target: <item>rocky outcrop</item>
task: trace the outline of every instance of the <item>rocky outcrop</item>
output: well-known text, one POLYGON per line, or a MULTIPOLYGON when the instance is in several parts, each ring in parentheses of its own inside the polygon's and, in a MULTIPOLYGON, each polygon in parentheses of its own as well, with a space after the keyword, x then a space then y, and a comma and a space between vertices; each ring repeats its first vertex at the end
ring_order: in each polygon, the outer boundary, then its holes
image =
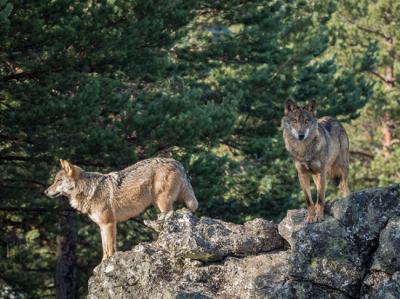
POLYGON ((331 202, 327 208, 325 222, 310 224, 305 224, 305 210, 291 210, 279 225, 262 219, 258 219, 239 225, 204 217, 198 218, 185 209, 168 214, 162 223, 155 221, 147 224, 159 232, 157 240, 151 243, 143 243, 126 252, 119 252, 98 266, 89 282, 89 298, 281 298, 400 298, 400 259, 396 253, 400 252, 400 186, 366 190, 355 193, 348 197, 331 202))
POLYGON ((161 228, 158 221, 150 222, 145 223, 160 233, 155 244, 158 248, 169 251, 174 257, 187 258, 202 261, 219 261, 228 256, 243 256, 275 250, 283 247, 284 240, 278 233, 276 224, 262 219, 257 219, 247 222, 243 225, 234 224, 206 217, 197 218, 188 211, 184 209, 177 212, 167 214, 161 228))

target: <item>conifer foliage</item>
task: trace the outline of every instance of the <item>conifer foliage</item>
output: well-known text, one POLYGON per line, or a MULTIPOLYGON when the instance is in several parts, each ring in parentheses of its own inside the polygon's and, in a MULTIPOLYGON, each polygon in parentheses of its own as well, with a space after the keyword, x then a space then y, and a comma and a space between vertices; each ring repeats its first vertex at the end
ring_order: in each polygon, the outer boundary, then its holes
MULTIPOLYGON (((68 280, 75 289, 69 296, 85 295, 88 277, 100 258, 101 244, 96 227, 85 216, 69 211, 68 205, 43 197, 42 192, 58 168, 58 158, 68 159, 86 169, 104 172, 121 169, 141 159, 160 155, 174 157, 185 164, 200 204, 199 214, 240 222, 259 216, 274 219, 282 218, 288 208, 301 206, 302 198, 293 166, 284 149, 280 127, 284 99, 291 98, 302 103, 314 98, 319 103, 318 114, 335 116, 344 121, 354 119, 373 93, 371 82, 364 79, 364 74, 342 66, 343 58, 332 51, 332 25, 338 9, 333 1, 191 1, 121 0, 99 1, 14 1, 0 0, 0 247, 0 278, 27 298, 54 296, 68 280), (63 276, 57 262, 62 262, 64 238, 73 241, 67 275, 63 276)), ((129 221, 118 225, 118 248, 125 251, 141 241, 149 239, 153 233, 134 221, 129 221)), ((354 64, 365 66, 366 55, 354 56, 354 64)), ((151 210, 140 217, 154 217, 156 212, 151 210)))

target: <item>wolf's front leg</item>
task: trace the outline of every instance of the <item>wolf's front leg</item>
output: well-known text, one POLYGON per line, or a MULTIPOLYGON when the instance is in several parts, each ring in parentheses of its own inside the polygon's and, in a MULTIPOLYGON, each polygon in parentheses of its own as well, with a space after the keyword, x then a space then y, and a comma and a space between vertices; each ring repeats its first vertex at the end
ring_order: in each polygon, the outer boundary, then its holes
POLYGON ((326 179, 326 171, 322 169, 321 173, 313 175, 313 179, 316 186, 317 191, 317 195, 316 212, 315 221, 319 222, 324 220, 324 208, 325 202, 324 204, 325 199, 326 179))
POLYGON ((296 163, 296 167, 301 188, 303 191, 306 198, 307 208, 307 212, 306 221, 307 223, 311 223, 315 221, 315 208, 314 204, 312 200, 310 185, 309 173, 308 172, 300 163, 296 163))
POLYGON ((114 254, 116 250, 116 222, 110 222, 112 223, 108 223, 102 224, 100 225, 102 241, 103 249, 103 256, 102 261, 103 261, 114 254))

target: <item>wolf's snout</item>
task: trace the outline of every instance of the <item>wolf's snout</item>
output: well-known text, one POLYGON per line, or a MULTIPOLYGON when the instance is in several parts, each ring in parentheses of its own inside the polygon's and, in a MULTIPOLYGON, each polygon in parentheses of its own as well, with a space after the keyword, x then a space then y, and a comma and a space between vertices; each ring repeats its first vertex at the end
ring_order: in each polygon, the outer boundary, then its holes
POLYGON ((305 134, 298 134, 298 136, 299 140, 303 140, 305 136, 305 134))
POLYGON ((43 191, 44 195, 50 198, 54 198, 58 196, 60 194, 58 193, 50 192, 49 189, 47 189, 43 191))

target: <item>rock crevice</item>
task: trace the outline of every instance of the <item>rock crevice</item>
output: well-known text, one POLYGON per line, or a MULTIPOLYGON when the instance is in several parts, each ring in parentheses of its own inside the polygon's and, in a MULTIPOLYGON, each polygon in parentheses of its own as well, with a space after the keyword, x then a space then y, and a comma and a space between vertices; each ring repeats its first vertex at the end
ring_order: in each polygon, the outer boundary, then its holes
POLYGON ((119 252, 95 268, 94 273, 89 282, 89 298, 288 298, 400 298, 400 259, 398 255, 400 248, 400 186, 391 186, 386 188, 372 189, 354 193, 346 198, 333 201, 327 206, 325 222, 311 224, 304 223, 306 210, 290 210, 279 225, 263 219, 256 219, 240 225, 205 217, 198 218, 184 208, 167 215, 162 225, 156 221, 147 223, 159 232, 156 242, 138 244, 131 251, 119 252))

